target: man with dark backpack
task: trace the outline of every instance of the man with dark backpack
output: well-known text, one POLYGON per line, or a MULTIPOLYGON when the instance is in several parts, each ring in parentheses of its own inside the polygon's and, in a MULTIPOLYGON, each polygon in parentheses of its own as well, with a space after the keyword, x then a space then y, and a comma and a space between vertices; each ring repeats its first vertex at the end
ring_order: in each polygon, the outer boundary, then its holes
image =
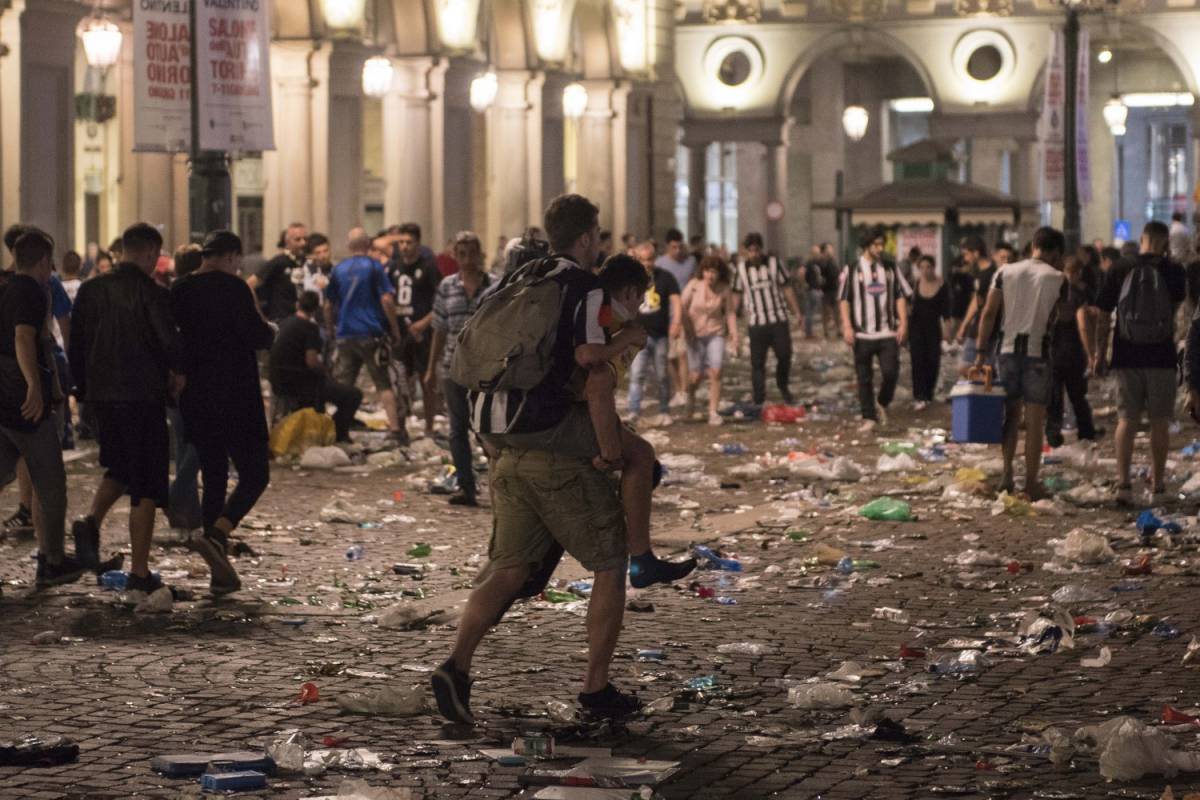
POLYGON ((1138 256, 1119 261, 1107 274, 1096 305, 1105 313, 1116 311, 1111 366, 1117 377, 1119 393, 1116 439, 1118 478, 1117 503, 1123 505, 1134 505, 1130 471, 1136 428, 1144 414, 1149 416, 1152 463, 1152 506, 1165 500, 1165 465, 1169 444, 1169 426, 1173 416, 1177 382, 1177 360, 1174 339, 1174 311, 1186 296, 1186 279, 1182 267, 1168 259, 1169 230, 1162 222, 1150 221, 1142 231, 1138 256))

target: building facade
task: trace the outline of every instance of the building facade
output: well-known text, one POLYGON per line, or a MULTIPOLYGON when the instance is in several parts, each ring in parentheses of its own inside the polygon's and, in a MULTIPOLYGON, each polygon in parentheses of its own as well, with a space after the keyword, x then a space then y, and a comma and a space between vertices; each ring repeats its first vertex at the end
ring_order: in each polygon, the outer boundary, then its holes
MULTIPOLYGON (((658 236, 670 225, 732 246, 749 230, 765 231, 770 247, 792 256, 839 235, 838 220, 823 204, 892 179, 887 153, 926 137, 954 145, 961 179, 1017 198, 1023 229, 1062 217, 1046 179, 1042 100, 1053 31, 1062 27, 1065 5, 1046 0, 272 0, 270 57, 275 150, 231 155, 234 226, 252 246, 271 252, 280 229, 295 220, 328 234, 339 252, 348 228, 416 220, 436 248, 461 229, 475 229, 488 247, 538 221, 547 199, 569 188, 592 196, 602 208, 602 223, 619 235, 658 236), (392 69, 383 91, 364 89, 364 63, 381 55, 392 69), (865 130, 851 139, 845 117, 850 105, 865 111, 865 130), (483 76, 487 98, 471 96, 483 76)), ((133 219, 160 225, 169 244, 183 243, 188 231, 187 154, 139 153, 132 149, 134 58, 130 0, 9 0, 0 12, 0 224, 23 220, 43 225, 70 248, 108 242, 133 219), (90 66, 77 32, 80 21, 100 12, 124 33, 119 56, 108 70, 90 66)), ((1124 0, 1079 8, 1089 47, 1086 120, 1090 193, 1083 206, 1083 237, 1110 239, 1118 219, 1136 229, 1145 219, 1194 210, 1199 129, 1193 103, 1200 74, 1200 10, 1195 0, 1124 0), (1125 135, 1113 135, 1103 107, 1117 97, 1126 109, 1125 135)))

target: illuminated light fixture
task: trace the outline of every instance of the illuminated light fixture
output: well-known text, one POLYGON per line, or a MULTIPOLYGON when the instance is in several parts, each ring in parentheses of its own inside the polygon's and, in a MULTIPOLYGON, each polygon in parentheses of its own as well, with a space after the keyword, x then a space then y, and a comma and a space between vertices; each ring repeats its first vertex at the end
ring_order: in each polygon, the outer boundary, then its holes
POLYGON ((1130 93, 1122 95, 1121 99, 1125 105, 1132 108, 1187 106, 1192 106, 1195 101, 1194 97, 1191 93, 1183 92, 1145 92, 1141 93, 1130 93))
POLYGON ((322 6, 326 25, 333 30, 349 30, 360 29, 364 26, 365 14, 365 0, 323 0, 322 6))
POLYGON ((1111 62, 1113 58, 1113 51, 1108 47, 1104 47, 1099 52, 1097 56, 1098 63, 1107 64, 1111 62))
POLYGON ((494 102, 498 93, 498 78, 494 72, 489 71, 474 78, 471 82, 469 89, 469 103, 475 111, 481 113, 487 110, 494 102))
POLYGON ((533 0, 533 17, 534 39, 537 54, 544 62, 559 63, 564 60, 566 47, 570 34, 569 28, 573 17, 575 0, 533 0))
POLYGON ((475 46, 475 42, 479 16, 479 0, 435 0, 434 4, 437 17, 439 37, 444 45, 455 50, 470 50, 475 46))
POLYGON ((588 92, 582 84, 576 82, 570 84, 564 88, 562 98, 563 115, 569 119, 579 119, 584 115, 588 104, 588 92))
POLYGON ((1113 136, 1123 136, 1126 132, 1126 123, 1128 115, 1128 107, 1119 96, 1115 96, 1106 102, 1102 111, 1103 117, 1113 136))
POLYGON ((842 116, 842 122, 845 133, 852 141, 857 142, 864 138, 869 124, 869 114, 866 108, 858 105, 852 105, 845 109, 842 116))
POLYGON ((123 36, 118 26, 97 13, 81 21, 77 28, 77 35, 81 41, 85 52, 85 57, 89 66, 103 71, 113 66, 119 58, 123 36))
POLYGON ((650 64, 649 54, 654 46, 651 21, 653 16, 647 6, 649 0, 612 0, 613 12, 619 61, 623 69, 633 72, 640 72, 649 68, 650 64))
POLYGON ((377 55, 365 60, 362 70, 362 88, 365 96, 375 98, 382 98, 388 94, 391 88, 394 72, 394 68, 390 59, 381 55, 377 55))
POLYGON ((897 98, 889 101, 889 106, 891 110, 900 113, 928 113, 934 111, 934 103, 932 98, 926 97, 908 97, 906 98, 897 98))

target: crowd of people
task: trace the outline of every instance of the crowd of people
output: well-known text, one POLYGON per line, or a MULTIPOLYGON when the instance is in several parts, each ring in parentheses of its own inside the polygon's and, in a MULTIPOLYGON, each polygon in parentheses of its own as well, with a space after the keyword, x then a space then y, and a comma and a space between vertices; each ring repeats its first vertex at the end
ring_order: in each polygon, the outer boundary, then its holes
POLYGON ((671 424, 673 407, 692 419, 704 391, 708 424, 722 424, 722 366, 741 353, 742 324, 748 344, 752 405, 766 403, 769 354, 780 401, 792 406, 791 370, 794 323, 810 338, 839 336, 853 352, 862 434, 884 425, 897 390, 902 349, 911 351, 914 413, 937 400, 943 356, 958 353, 962 378, 993 372, 1006 397, 1000 491, 1014 492, 1017 442, 1024 431, 1024 492, 1038 500, 1043 441, 1062 446, 1066 400, 1071 403, 1079 440, 1101 438, 1088 403, 1088 378, 1112 373, 1118 392, 1116 503, 1135 503, 1130 469, 1137 425, 1149 420, 1152 503, 1165 498, 1165 463, 1180 361, 1185 362, 1189 412, 1200 422, 1200 323, 1190 322, 1197 266, 1183 267, 1179 231, 1151 221, 1130 250, 1090 246, 1068 253, 1062 232, 1042 227, 1022 249, 967 236, 944 276, 934 255, 912 250, 899 264, 885 255, 886 237, 875 230, 861 238, 858 259, 839 268, 831 246, 814 247, 810 260, 790 268, 750 232, 734 257, 670 230, 663 247, 622 237, 619 251, 591 201, 567 194, 549 204, 543 224, 503 243, 489 267, 478 235, 460 232, 440 256, 422 244, 420 227, 409 222, 377 233, 351 229, 335 265, 329 238, 293 223, 280 235, 279 252, 254 271, 244 268, 242 240, 226 230, 164 256, 162 234, 145 222, 130 226, 109 250, 55 257, 52 237, 33 226, 15 225, 4 234, 12 268, 0 273, 0 480, 19 482, 19 508, 4 526, 36 531, 38 588, 123 566, 123 556, 103 557, 101 529, 113 505, 128 495, 131 563, 126 587, 151 593, 164 587, 150 568, 151 540, 160 509, 208 564, 213 596, 239 591, 232 534, 270 485, 269 426, 304 408, 332 414, 336 440, 349 442, 364 396, 357 383, 365 366, 392 447, 409 446, 408 424, 420 393, 425 435, 444 441, 455 465, 454 505, 477 506, 476 443, 490 460, 488 486, 494 519, 489 561, 460 624, 454 652, 431 678, 439 708, 450 720, 471 721, 469 667, 478 644, 514 601, 541 592, 565 550, 596 574, 587 618, 589 658, 580 704, 591 713, 616 716, 637 709, 637 700, 609 683, 608 668, 621 626, 626 578, 637 588, 682 579, 696 562, 660 560, 650 546, 651 492, 662 475, 652 446, 636 432, 647 388, 656 390, 656 425, 671 424), (87 436, 97 438, 103 477, 86 512, 73 523, 74 552, 66 553, 67 490, 63 451, 87 436), (616 396, 628 380, 628 410, 622 420, 616 396), (448 433, 435 426, 444 409, 448 433))

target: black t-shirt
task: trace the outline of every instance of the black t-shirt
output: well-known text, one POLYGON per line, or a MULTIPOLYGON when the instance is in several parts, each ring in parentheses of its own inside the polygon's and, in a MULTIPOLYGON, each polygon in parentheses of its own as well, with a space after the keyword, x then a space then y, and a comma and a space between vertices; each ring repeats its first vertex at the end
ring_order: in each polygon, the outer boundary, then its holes
POLYGON ((676 278, 664 269, 654 267, 652 286, 646 291, 639 312, 639 322, 646 330, 648 335, 654 337, 663 337, 669 335, 670 319, 670 297, 680 295, 680 289, 676 278))
POLYGON ((257 274, 258 284, 256 293, 267 319, 274 321, 282 319, 294 313, 297 300, 297 289, 296 282, 292 275, 293 271, 302 267, 289 253, 281 253, 265 263, 257 274))
MULTIPOLYGON (((1142 254, 1134 258, 1123 258, 1110 269, 1101 288, 1096 304, 1102 312, 1113 312, 1118 304, 1125 279, 1136 263, 1150 263, 1159 271, 1165 283, 1171 302, 1177 306, 1186 297, 1186 278, 1183 268, 1168 258, 1142 254)), ((1114 325, 1111 369, 1169 369, 1177 367, 1175 342, 1170 339, 1160 343, 1136 344, 1121 337, 1119 320, 1114 325)))
POLYGON ((956 271, 951 274, 950 283, 952 297, 951 306, 951 316, 956 319, 965 319, 975 288, 975 278, 967 271, 956 271))
POLYGON ((977 300, 977 304, 975 312, 967 324, 967 338, 976 338, 978 334, 978 328, 991 286, 997 271, 997 266, 993 263, 976 275, 974 282, 974 289, 977 300))
POLYGON ((294 315, 279 323, 279 329, 271 349, 269 363, 269 377, 273 392, 278 396, 308 397, 322 382, 321 374, 309 368, 306 361, 306 352, 311 349, 321 354, 323 345, 318 324, 294 315))
POLYGON ((392 261, 388 269, 388 275, 396 291, 396 301, 397 316, 406 322, 418 321, 431 313, 437 288, 442 277, 434 261, 421 255, 415 263, 406 265, 397 260, 392 261))
POLYGON ((244 281, 236 276, 222 272, 197 272, 174 284, 171 290, 172 313, 180 331, 183 352, 182 369, 187 381, 179 404, 186 424, 192 430, 193 426, 252 424, 239 430, 244 435, 266 435, 256 350, 270 348, 274 333, 255 308, 253 296, 244 281))
POLYGON ((823 258, 819 262, 822 271, 823 291, 828 295, 836 295, 839 285, 840 275, 841 271, 838 265, 833 259, 823 258))
POLYGON ((815 259, 811 259, 805 265, 805 282, 808 289, 813 290, 819 290, 823 288, 824 284, 824 276, 821 262, 815 259))
MULTIPOLYGON (((53 394, 49 382, 51 373, 47 359, 46 348, 41 346, 40 334, 48 316, 48 292, 32 277, 19 273, 10 275, 0 296, 0 355, 16 358, 15 342, 16 328, 19 324, 34 327, 38 368, 42 381, 43 417, 49 414, 53 394)), ((12 427, 27 427, 20 414, 20 405, 24 400, 24 395, 18 398, 15 391, 0 402, 0 424, 12 427), (10 407, 15 400, 16 408, 10 407)), ((19 372, 19 366, 11 374, 15 377, 19 372)))

